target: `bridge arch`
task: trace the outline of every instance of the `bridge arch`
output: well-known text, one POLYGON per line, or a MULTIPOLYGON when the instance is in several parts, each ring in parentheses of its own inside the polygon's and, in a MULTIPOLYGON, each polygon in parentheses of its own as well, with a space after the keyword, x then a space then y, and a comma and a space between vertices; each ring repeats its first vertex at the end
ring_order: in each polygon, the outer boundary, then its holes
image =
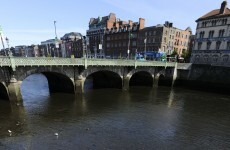
POLYGON ((29 69, 23 72, 19 73, 17 73, 18 78, 17 79, 18 81, 22 81, 27 77, 34 74, 43 74, 47 79, 50 93, 62 92, 65 93, 75 93, 73 77, 74 76, 70 74, 66 71, 64 71, 60 69, 54 67, 50 68, 45 68, 45 67, 43 68, 39 68, 29 69))
POLYGON ((99 88, 114 88, 121 89, 122 87, 122 79, 120 75, 116 72, 109 70, 104 69, 102 70, 92 71, 90 75, 89 73, 87 77, 86 75, 86 80, 84 86, 87 87, 89 86, 86 84, 91 84, 91 86, 90 88, 98 89, 99 88))
POLYGON ((75 90, 73 81, 67 76, 63 74, 55 72, 42 72, 42 74, 46 77, 48 81, 49 89, 50 93, 55 93, 59 92, 68 93, 75 93, 75 90))
POLYGON ((17 76, 17 79, 18 81, 22 81, 27 77, 31 75, 36 73, 51 72, 59 74, 62 74, 70 78, 71 80, 74 76, 74 73, 72 69, 68 69, 68 68, 64 70, 63 68, 59 67, 26 67, 24 68, 18 68, 16 72, 17 76))
POLYGON ((140 72, 135 72, 131 77, 129 82, 129 86, 147 86, 152 87, 153 85, 153 77, 151 73, 147 71, 138 71, 140 72))
POLYGON ((155 75, 154 86, 171 86, 172 84, 173 78, 172 77, 170 78, 166 76, 167 72, 166 74, 166 69, 163 69, 161 70, 155 75))
POLYGON ((109 71, 119 75, 119 76, 123 76, 124 68, 118 67, 88 67, 87 70, 85 70, 81 72, 80 71, 80 75, 84 76, 85 77, 89 76, 90 75, 99 71, 109 71))
POLYGON ((8 93, 7 89, 4 82, 0 82, 0 99, 7 100, 9 100, 8 93))

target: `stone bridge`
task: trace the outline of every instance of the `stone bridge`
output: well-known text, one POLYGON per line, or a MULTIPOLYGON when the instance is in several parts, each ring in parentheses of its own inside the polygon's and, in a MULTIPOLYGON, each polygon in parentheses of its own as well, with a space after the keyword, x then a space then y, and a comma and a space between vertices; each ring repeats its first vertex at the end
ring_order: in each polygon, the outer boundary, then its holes
MULTIPOLYGON (((61 58, 39 57, 34 57, 30 58, 24 57, 0 57, 0 97, 3 99, 7 99, 11 101, 21 101, 22 97, 20 89, 21 84, 25 78, 36 73, 40 73, 47 77, 50 93, 59 92, 76 93, 84 93, 84 89, 85 81, 91 81, 94 88, 119 88, 124 90, 128 90, 130 85, 141 85, 158 86, 158 81, 160 76, 163 76, 167 78, 171 78, 173 83, 175 81, 177 74, 177 70, 180 65, 174 62, 146 61, 131 60, 111 59, 96 59, 74 58, 61 58)), ((180 68, 187 67, 184 65, 180 68)))

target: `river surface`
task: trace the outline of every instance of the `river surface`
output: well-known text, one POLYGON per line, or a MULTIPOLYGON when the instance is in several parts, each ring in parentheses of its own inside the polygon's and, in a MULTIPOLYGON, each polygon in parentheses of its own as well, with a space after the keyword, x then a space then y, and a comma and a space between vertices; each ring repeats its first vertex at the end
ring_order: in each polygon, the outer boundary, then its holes
POLYGON ((86 150, 110 150, 171 149, 209 149, 219 150, 230 149, 230 96, 206 92, 194 91, 181 88, 159 87, 156 90, 149 87, 131 87, 130 90, 125 92, 118 89, 96 89, 88 90, 83 96, 70 94, 49 94, 47 82, 44 76, 38 74, 27 77, 23 82, 22 85, 23 104, 11 104, 7 101, 0 100, 0 150, 86 150))

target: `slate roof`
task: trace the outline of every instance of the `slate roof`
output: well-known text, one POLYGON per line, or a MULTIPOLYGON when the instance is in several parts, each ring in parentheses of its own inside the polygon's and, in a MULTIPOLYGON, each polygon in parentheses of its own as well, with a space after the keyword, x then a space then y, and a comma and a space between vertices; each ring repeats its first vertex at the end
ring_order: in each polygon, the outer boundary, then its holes
POLYGON ((220 13, 220 9, 216 9, 211 11, 203 16, 196 20, 196 23, 198 21, 214 18, 218 18, 228 16, 230 16, 230 9, 228 8, 226 8, 224 13, 222 14, 220 13))

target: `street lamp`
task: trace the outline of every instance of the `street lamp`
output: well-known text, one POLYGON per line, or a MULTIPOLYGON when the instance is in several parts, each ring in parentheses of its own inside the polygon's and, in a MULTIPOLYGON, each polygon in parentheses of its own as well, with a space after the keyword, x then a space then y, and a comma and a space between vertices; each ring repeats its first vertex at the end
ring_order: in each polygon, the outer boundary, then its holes
POLYGON ((129 55, 130 51, 128 48, 127 52, 127 56, 128 54, 127 59, 129 59, 129 55))
POLYGON ((86 37, 84 35, 82 38, 82 46, 83 54, 82 52, 83 58, 86 58, 86 37))
MULTIPOLYGON (((57 34, 56 29, 56 21, 54 21, 55 35, 55 46, 58 57, 59 57, 59 46, 57 34)), ((55 52, 54 51, 54 53, 55 53, 55 52)))
POLYGON ((6 36, 6 39, 5 39, 8 46, 8 52, 9 50, 8 55, 11 56, 12 56, 12 54, 10 50, 9 41, 9 40, 6 36))
POLYGON ((129 25, 129 30, 128 39, 129 37, 128 41, 128 45, 127 56, 128 54, 127 59, 129 59, 130 47, 130 27, 129 25))
POLYGON ((3 39, 3 35, 2 37, 3 32, 1 26, 0 27, 0 35, 2 43, 3 49, 5 53, 5 56, 7 56, 6 50, 4 44, 3 39))
POLYGON ((146 49, 147 37, 144 39, 145 47, 145 51, 144 49, 145 53, 144 51, 144 57, 146 61, 146 49))
POLYGON ((56 21, 54 21, 55 34, 55 39, 57 39, 56 26, 56 21))

